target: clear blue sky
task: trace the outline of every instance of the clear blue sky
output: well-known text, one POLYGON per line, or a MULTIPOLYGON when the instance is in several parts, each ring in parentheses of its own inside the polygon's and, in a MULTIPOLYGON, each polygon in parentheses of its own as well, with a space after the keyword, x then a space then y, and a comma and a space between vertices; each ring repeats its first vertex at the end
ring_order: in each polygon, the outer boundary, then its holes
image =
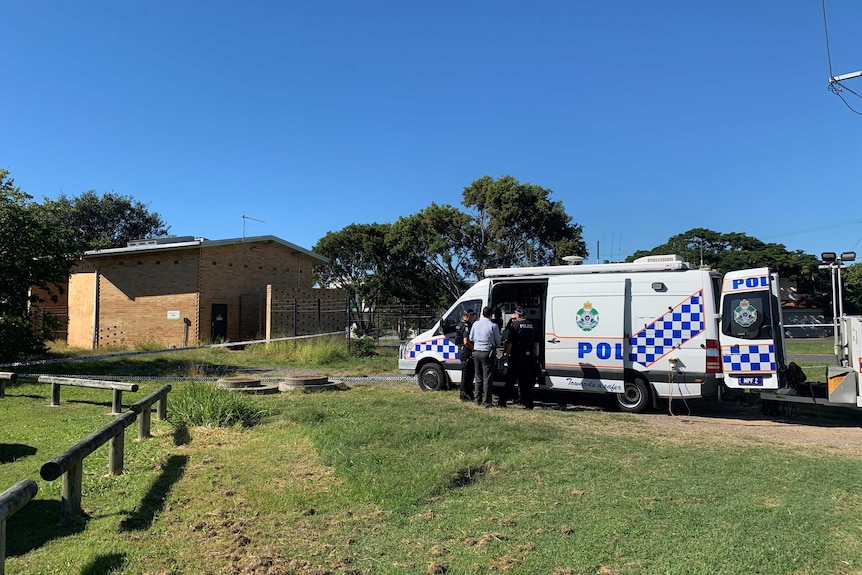
MULTIPOLYGON (((0 140, 0 166, 10 170, 17 185, 37 199, 92 190, 130 195, 162 215, 174 234, 221 239, 242 236, 245 213, 247 236, 272 234, 310 249, 326 233, 353 223, 392 222, 432 203, 460 205, 463 188, 479 177, 507 175, 551 189, 583 231, 591 259, 619 259, 695 227, 747 234, 809 253, 856 249, 861 255, 862 119, 826 89, 829 70, 820 0, 629 1, 324 1, 6 0, 0 5, 3 136, 0 140)), ((834 74, 862 70, 862 1, 826 0, 834 74)), ((862 112, 862 99, 846 93, 847 102, 862 112)), ((845 84, 862 95, 861 78, 845 84)))

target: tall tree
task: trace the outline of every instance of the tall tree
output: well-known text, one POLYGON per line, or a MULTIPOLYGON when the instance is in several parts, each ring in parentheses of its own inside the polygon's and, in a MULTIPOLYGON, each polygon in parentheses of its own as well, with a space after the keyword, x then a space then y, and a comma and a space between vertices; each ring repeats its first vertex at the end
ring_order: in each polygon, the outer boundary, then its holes
POLYGON ((862 264, 857 263, 843 268, 842 273, 843 294, 845 301, 844 309, 847 314, 859 314, 862 310, 862 264))
POLYGON ((42 206, 32 201, 32 197, 16 187, 7 170, 0 169, 0 357, 4 360, 16 359, 25 354, 43 349, 43 342, 51 336, 47 325, 43 324, 44 330, 34 329, 29 303, 36 303, 37 297, 31 293, 31 287, 39 287, 50 293, 68 278, 70 263, 76 254, 74 241, 70 230, 54 225, 52 214, 42 206))
POLYGON ((569 255, 587 256, 587 250, 582 238, 582 226, 572 223, 561 201, 550 200, 551 191, 536 185, 520 182, 511 176, 506 175, 496 179, 486 176, 475 181, 463 191, 463 203, 473 220, 468 237, 474 265, 478 277, 487 267, 532 266, 559 264, 562 257, 569 255))
POLYGON ((706 265, 723 272, 740 269, 765 266, 769 267, 783 278, 797 282, 798 292, 819 300, 824 295, 823 284, 824 274, 817 269, 818 262, 816 257, 801 251, 788 251, 783 244, 767 243, 744 233, 721 233, 703 228, 696 228, 671 237, 666 243, 652 249, 635 252, 628 258, 629 262, 646 255, 673 254, 679 255, 689 262, 706 265))
POLYGON ((55 200, 45 199, 44 204, 55 216, 60 224, 73 231, 78 239, 84 244, 85 249, 97 249, 126 246, 130 240, 166 236, 169 232, 169 228, 158 213, 149 211, 148 205, 136 200, 131 197, 110 192, 99 195, 93 189, 73 198, 62 195, 55 200))
MULTIPOLYGON (((472 221, 469 215, 450 205, 440 206, 432 202, 430 206, 415 214, 399 218, 393 226, 391 236, 393 248, 397 253, 420 258, 425 267, 430 268, 441 283, 440 288, 441 293, 427 294, 429 300, 437 300, 445 293, 445 299, 457 298, 467 286, 466 279, 476 274, 475 262, 472 257, 472 221)), ((425 281, 426 289, 436 287, 429 281, 425 281)))
POLYGON ((417 252, 400 243, 400 232, 394 233, 392 224, 351 224, 341 230, 327 233, 312 249, 328 258, 330 262, 316 267, 318 282, 325 287, 337 287, 346 290, 350 301, 351 317, 359 333, 370 333, 369 312, 377 312, 381 306, 409 304, 413 306, 433 306, 440 303, 443 283, 437 270, 430 268, 424 258, 417 252))

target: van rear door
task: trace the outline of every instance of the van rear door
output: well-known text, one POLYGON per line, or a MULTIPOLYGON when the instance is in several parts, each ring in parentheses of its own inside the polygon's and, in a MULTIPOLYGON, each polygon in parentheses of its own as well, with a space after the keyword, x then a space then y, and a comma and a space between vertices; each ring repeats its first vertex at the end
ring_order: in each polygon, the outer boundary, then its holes
POLYGON ((772 390, 779 388, 779 367, 784 364, 783 334, 781 327, 781 315, 777 276, 770 273, 768 268, 758 268, 727 273, 723 278, 720 311, 720 353, 725 385, 729 388, 739 389, 772 390))

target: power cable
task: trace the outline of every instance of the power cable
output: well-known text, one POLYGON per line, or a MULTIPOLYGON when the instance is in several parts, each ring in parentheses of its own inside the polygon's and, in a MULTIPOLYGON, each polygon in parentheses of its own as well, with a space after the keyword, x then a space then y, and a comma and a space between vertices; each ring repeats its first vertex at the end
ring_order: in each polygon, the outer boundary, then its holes
POLYGON ((839 82, 835 81, 836 82, 830 82, 829 90, 834 94, 838 96, 849 110, 858 115, 862 115, 862 112, 855 109, 848 103, 841 93, 844 89, 852 93, 858 97, 862 98, 860 95, 847 88, 839 82))
POLYGON ((827 21, 826 12, 825 0, 821 0, 823 16, 824 29, 825 33, 826 45, 827 56, 829 72, 829 79, 833 78, 833 74, 831 58, 831 53, 829 41, 829 37, 827 21))
POLYGON ((821 0, 825 37, 829 75, 829 90, 834 94, 838 96, 849 110, 858 115, 862 115, 862 111, 858 111, 850 105, 844 97, 841 92, 846 91, 862 99, 862 95, 857 93, 843 85, 839 80, 835 79, 833 72, 831 57, 831 52, 826 11, 825 0, 821 0))

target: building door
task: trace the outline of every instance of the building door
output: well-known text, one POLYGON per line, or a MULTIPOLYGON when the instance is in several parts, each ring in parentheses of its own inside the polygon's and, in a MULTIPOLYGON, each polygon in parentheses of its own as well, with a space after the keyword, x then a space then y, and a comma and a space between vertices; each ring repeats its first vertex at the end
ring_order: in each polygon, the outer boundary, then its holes
POLYGON ((227 304, 212 304, 211 317, 211 342, 222 342, 227 341, 227 304))

